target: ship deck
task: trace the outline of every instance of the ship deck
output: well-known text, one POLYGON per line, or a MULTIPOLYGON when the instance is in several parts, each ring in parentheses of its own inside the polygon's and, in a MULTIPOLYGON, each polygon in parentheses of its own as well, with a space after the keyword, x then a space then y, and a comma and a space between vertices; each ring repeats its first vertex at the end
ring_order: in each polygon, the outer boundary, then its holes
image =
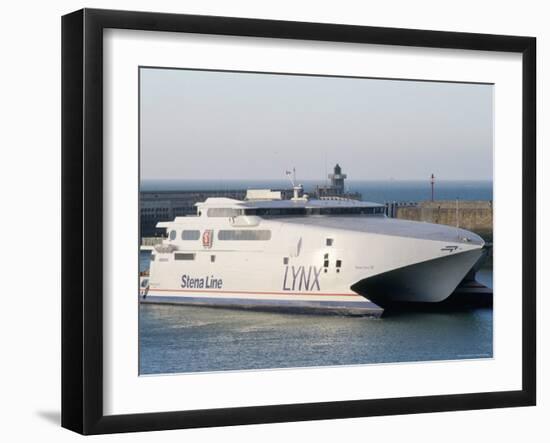
POLYGON ((325 228, 338 229, 358 232, 383 235, 405 237, 438 241, 456 242, 463 238, 470 238, 469 244, 478 245, 484 245, 483 239, 476 234, 466 230, 449 226, 423 222, 419 222, 383 217, 357 217, 335 216, 311 216, 309 217, 299 217, 277 218, 278 221, 291 224, 306 226, 316 226, 325 228))

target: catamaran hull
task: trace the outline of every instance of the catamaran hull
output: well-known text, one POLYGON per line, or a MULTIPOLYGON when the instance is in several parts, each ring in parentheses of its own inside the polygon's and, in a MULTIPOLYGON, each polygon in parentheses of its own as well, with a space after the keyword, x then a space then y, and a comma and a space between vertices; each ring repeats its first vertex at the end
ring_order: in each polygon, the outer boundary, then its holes
POLYGON ((477 249, 411 265, 366 278, 351 286, 352 294, 334 294, 330 293, 311 295, 292 293, 252 291, 240 291, 157 289, 150 289, 140 294, 141 303, 171 304, 252 310, 302 313, 356 315, 380 317, 385 309, 402 302, 428 303, 438 303, 449 297, 472 268, 479 260, 483 253, 482 249, 477 249))
POLYGON ((469 271, 478 261, 483 253, 482 249, 477 249, 422 262, 386 272, 362 280, 350 287, 353 291, 366 296, 378 305, 387 307, 394 303, 407 302, 436 303, 445 300, 457 287, 469 271))
POLYGON ((169 238, 155 248, 151 256, 150 277, 143 287, 143 302, 165 303, 249 309, 352 313, 379 315, 385 305, 403 301, 436 303, 448 298, 480 257, 484 242, 479 236, 467 231, 447 226, 378 217, 313 216, 309 217, 262 218, 244 215, 234 218, 208 216, 209 210, 206 206, 199 217, 183 217, 161 224, 170 231, 169 238))

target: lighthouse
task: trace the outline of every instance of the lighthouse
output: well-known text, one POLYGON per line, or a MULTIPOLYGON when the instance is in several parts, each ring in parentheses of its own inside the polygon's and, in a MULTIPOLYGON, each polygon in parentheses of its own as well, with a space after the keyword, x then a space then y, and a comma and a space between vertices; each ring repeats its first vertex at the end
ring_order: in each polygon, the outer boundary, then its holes
POLYGON ((342 174, 342 170, 340 165, 336 164, 333 171, 333 174, 329 174, 329 178, 331 181, 331 187, 336 195, 344 194, 345 187, 344 182, 347 177, 347 174, 342 174))
POLYGON ((326 199, 344 199, 361 200, 362 198, 361 193, 346 191, 345 186, 345 182, 347 175, 342 173, 342 169, 340 165, 336 164, 331 174, 327 174, 331 183, 323 186, 317 185, 314 194, 317 198, 326 199))

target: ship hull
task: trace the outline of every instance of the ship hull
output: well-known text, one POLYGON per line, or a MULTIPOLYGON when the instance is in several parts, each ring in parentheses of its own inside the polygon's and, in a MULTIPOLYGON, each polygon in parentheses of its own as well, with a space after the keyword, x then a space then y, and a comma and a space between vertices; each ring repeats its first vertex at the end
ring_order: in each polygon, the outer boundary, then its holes
POLYGON ((388 307, 395 303, 407 302, 436 303, 443 301, 455 290, 468 272, 478 261, 483 253, 481 249, 476 249, 403 267, 363 279, 352 286, 352 290, 367 297, 380 306, 388 307))
POLYGON ((440 302, 450 295, 481 256, 483 240, 472 233, 451 227, 376 217, 307 217, 235 220, 219 217, 205 217, 204 212, 201 217, 180 219, 166 224, 171 236, 152 251, 150 273, 142 301, 148 302, 269 310, 351 313, 363 313, 367 315, 380 315, 384 306, 393 302, 440 302), (184 231, 204 233, 189 240, 182 240, 180 233, 184 231), (232 231, 240 234, 239 238, 227 237, 232 231), (254 238, 254 233, 265 234, 254 238))

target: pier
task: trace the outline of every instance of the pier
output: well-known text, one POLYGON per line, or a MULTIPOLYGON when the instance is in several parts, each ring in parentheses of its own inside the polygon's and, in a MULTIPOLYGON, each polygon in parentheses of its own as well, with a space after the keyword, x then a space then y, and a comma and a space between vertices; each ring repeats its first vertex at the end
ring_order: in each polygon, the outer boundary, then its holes
POLYGON ((395 218, 455 226, 471 231, 479 235, 487 242, 492 242, 493 236, 493 201, 488 201, 436 200, 434 201, 408 202, 396 202, 386 203, 387 211, 387 216, 395 218))

